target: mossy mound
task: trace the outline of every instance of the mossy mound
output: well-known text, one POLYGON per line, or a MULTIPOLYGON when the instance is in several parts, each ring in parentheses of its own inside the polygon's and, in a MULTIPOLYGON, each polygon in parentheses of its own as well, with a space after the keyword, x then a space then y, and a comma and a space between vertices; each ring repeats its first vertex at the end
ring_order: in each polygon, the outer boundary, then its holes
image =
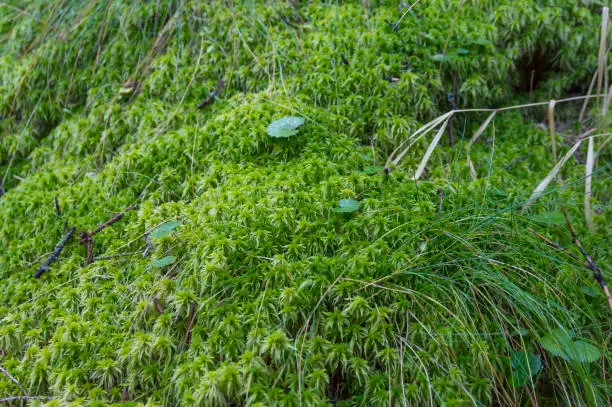
MULTIPOLYGON (((485 118, 481 113, 457 114, 453 126, 458 145, 436 148, 420 181, 412 180, 431 135, 413 145, 401 164, 389 172, 367 169, 384 165, 394 149, 424 123, 451 109, 448 96, 457 81, 456 104, 461 108, 502 107, 531 98, 541 100, 586 92, 597 62, 601 1, 431 1, 409 9, 395 1, 287 2, 166 1, 56 2, 33 0, 0 2, 0 174, 5 192, 0 201, 0 365, 43 404, 54 405, 266 405, 514 405, 537 401, 543 405, 605 403, 611 396, 606 377, 610 315, 604 296, 587 269, 528 232, 530 227, 569 247, 572 238, 558 216, 560 205, 567 207, 582 241, 607 275, 610 214, 605 204, 610 192, 609 166, 600 163, 594 176, 594 233, 583 227, 584 166, 576 160, 561 171, 560 182, 526 212, 521 211, 528 196, 553 165, 549 134, 535 125, 545 110, 501 112, 470 152, 479 179, 471 180, 464 145, 485 118), (601 351, 598 362, 568 360, 545 351, 539 339, 555 328, 563 328, 601 351), (72 225, 86 234, 132 205, 138 207, 93 237, 91 265, 78 232, 39 280, 32 276, 72 225), (280 140, 265 133, 271 121, 290 115, 306 118, 296 135, 280 140), (360 201, 354 213, 334 212, 342 198, 360 201), (173 231, 151 235, 159 226, 173 221, 173 231), (525 354, 542 365, 537 369, 520 361, 525 354)), ((0 398, 21 395, 19 385, 0 373, 0 398)), ((576 103, 560 114, 569 117, 582 106, 576 103)), ((558 135, 559 148, 570 139, 558 135)))

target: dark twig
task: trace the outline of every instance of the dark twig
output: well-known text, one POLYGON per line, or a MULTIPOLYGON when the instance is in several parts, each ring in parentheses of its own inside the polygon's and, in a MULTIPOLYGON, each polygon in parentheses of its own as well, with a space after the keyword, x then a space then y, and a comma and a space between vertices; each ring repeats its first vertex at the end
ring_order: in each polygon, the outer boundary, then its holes
POLYGON ((164 308, 160 301, 159 301, 157 297, 154 297, 153 300, 157 313, 161 315, 164 311, 164 308))
POLYGON ((529 153, 515 159, 505 166, 504 167, 505 170, 507 170, 514 165, 534 155, 533 153, 529 153))
POLYGON ((443 212, 444 193, 443 187, 438 189, 439 197, 439 215, 441 216, 443 212))
POLYGON ((58 260, 60 254, 63 248, 72 236, 77 227, 73 226, 63 238, 56 246, 54 250, 44 263, 44 264, 39 267, 34 275, 34 278, 39 278, 44 272, 48 271, 51 263, 58 260))
POLYGON ((58 198, 59 197, 55 196, 54 200, 56 212, 58 216, 61 216, 61 210, 58 198))
POLYGON ((0 197, 2 197, 4 195, 5 191, 3 184, 3 179, 0 179, 0 197))
POLYGON ((92 237, 104 229, 112 225, 124 217, 127 212, 134 210, 138 209, 137 208, 136 206, 131 206, 126 209, 122 212, 119 213, 115 215, 105 222, 101 224, 97 227, 91 232, 87 234, 91 237, 92 237))
POLYGON ((586 267, 589 268, 588 264, 581 260, 567 249, 561 246, 557 243, 547 238, 536 231, 530 228, 528 228, 528 230, 541 239, 557 250, 561 251, 570 257, 577 262, 586 267))
POLYGON ((0 367, 0 373, 2 373, 6 376, 14 383, 20 388, 24 396, 28 396, 28 394, 24 387, 6 370, 4 368, 0 367))
POLYGON ((146 245, 145 249, 142 255, 143 258, 147 257, 147 256, 150 252, 152 248, 152 244, 150 235, 149 233, 145 233, 145 237, 146 245))
POLYGON ((348 66, 350 65, 350 63, 343 53, 341 53, 340 56, 341 56, 342 64, 348 66))
POLYGON ((94 259, 93 252, 93 236, 100 232, 106 228, 112 225, 124 217, 127 212, 137 209, 137 206, 130 206, 123 211, 115 215, 105 222, 101 224, 92 231, 90 232, 80 232, 80 243, 86 245, 87 251, 86 264, 88 265, 92 263, 94 259))
POLYGON ((187 322, 186 333, 184 341, 185 345, 189 346, 191 339, 191 332, 196 320, 197 312, 197 304, 193 301, 190 306, 189 314, 188 315, 187 322))
POLYGON ((197 108, 200 110, 204 109, 207 106, 216 100, 218 96, 221 92, 224 86, 224 82, 222 79, 217 82, 216 89, 211 92, 210 92, 208 97, 197 105, 197 108))
POLYGON ((572 236, 572 241, 579 249, 585 258, 587 262, 587 266, 593 273, 593 278, 600 284, 608 302, 609 307, 612 312, 612 296, 611 296, 603 275, 601 271, 589 254, 586 251, 578 239, 576 234, 572 226, 569 218, 564 207, 561 207, 561 210, 565 218, 566 223, 569 230, 572 236))
POLYGON ((276 10, 279 17, 285 24, 292 28, 296 30, 299 30, 299 27, 290 22, 280 11, 276 10))

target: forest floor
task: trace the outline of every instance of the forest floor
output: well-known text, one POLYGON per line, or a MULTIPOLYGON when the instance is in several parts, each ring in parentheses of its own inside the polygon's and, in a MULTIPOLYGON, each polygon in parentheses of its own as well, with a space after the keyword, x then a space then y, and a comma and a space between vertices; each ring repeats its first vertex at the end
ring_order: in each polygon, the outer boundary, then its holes
POLYGON ((142 405, 153 406, 218 406, 609 405, 612 395, 610 376, 611 301, 606 284, 611 277, 610 85, 612 32, 608 10, 601 1, 472 0, 246 1, 0 0, 0 404, 64 406, 142 405))

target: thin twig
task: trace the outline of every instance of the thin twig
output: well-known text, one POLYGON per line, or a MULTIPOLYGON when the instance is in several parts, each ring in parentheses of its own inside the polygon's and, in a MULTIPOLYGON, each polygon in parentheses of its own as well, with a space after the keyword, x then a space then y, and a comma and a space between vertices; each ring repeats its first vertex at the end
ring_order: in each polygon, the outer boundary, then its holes
POLYGON ((54 250, 44 263, 44 264, 39 267, 34 275, 34 278, 39 278, 44 272, 48 271, 51 263, 58 260, 60 254, 63 248, 72 236, 77 227, 73 226, 63 238, 56 246, 54 250))
POLYGON ((59 197, 55 196, 54 200, 56 212, 58 216, 61 216, 61 210, 58 198, 59 197))
POLYGON ((147 257, 147 256, 150 252, 152 248, 152 244, 150 235, 149 233, 145 233, 145 237, 146 245, 145 249, 142 255, 143 258, 147 257))
POLYGON ((296 30, 299 30, 299 27, 290 22, 286 17, 282 15, 280 11, 277 10, 277 13, 280 19, 287 25, 292 28, 296 30))
POLYGON ((0 373, 2 373, 6 376, 14 383, 20 388, 24 396, 28 396, 28 394, 24 387, 20 384, 18 380, 13 377, 9 372, 0 366, 0 373))
POLYGON ((160 315, 163 314, 164 310, 164 308, 160 301, 159 301, 157 297, 153 297, 153 300, 156 310, 160 315))
POLYGON ((124 217, 127 212, 138 209, 136 206, 130 206, 123 211, 115 215, 105 222, 101 224, 92 231, 90 232, 80 232, 80 243, 86 245, 87 251, 86 264, 88 265, 92 263, 94 259, 93 252, 93 236, 100 232, 106 228, 112 225, 124 217))
POLYGON ((187 320, 186 335, 185 334, 184 344, 188 346, 190 344, 191 338, 191 332, 193 327, 195 323, 197 314, 196 309, 197 306, 195 302, 191 302, 190 308, 187 320))
POLYGON ((5 191, 3 183, 3 179, 0 179, 0 197, 2 197, 4 195, 5 191))
POLYGON ((611 296, 603 275, 601 271, 589 254, 586 251, 578 239, 576 234, 572 226, 569 218, 564 207, 561 207, 561 210, 565 218, 567 226, 572 236, 572 241, 579 249, 585 258, 587 262, 587 266, 593 273, 593 278, 599 283, 603 290, 609 305, 611 312, 612 310, 612 296, 611 296))
POLYGON ((438 189, 439 197, 439 215, 441 216, 443 212, 444 193, 443 187, 438 189))
POLYGON ((530 228, 528 228, 528 230, 541 239, 557 250, 561 251, 585 267, 589 268, 588 264, 581 260, 567 249, 561 246, 557 243, 547 238, 536 231, 530 228))
POLYGON ((526 154, 513 160, 508 164, 505 167, 504 165, 504 169, 508 169, 514 165, 534 155, 533 153, 528 153, 530 154, 526 154))
POLYGON ((138 208, 135 206, 131 206, 126 209, 122 212, 119 213, 115 215, 105 222, 101 224, 95 229, 91 232, 87 234, 91 237, 92 237, 104 229, 112 225, 118 221, 125 216, 126 213, 133 210, 135 210, 138 208))
POLYGON ((218 96, 221 92, 224 86, 224 82, 222 79, 217 82, 216 89, 209 93, 209 96, 204 100, 197 105, 197 109, 201 110, 216 100, 218 96))

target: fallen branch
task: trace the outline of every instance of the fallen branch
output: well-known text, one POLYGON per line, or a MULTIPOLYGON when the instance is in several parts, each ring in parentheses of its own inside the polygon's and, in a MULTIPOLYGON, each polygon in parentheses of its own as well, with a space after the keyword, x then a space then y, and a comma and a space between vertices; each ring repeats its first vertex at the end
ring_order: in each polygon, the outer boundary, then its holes
POLYGON ((197 306, 195 302, 191 302, 190 308, 187 320, 186 335, 185 334, 184 344, 188 346, 190 344, 191 338, 191 332, 196 320, 197 312, 196 308, 197 306))
POLYGON ((124 217, 127 212, 138 209, 136 206, 130 206, 123 211, 115 215, 105 222, 101 224, 97 227, 91 232, 80 232, 80 243, 86 245, 87 251, 86 263, 87 265, 91 264, 94 259, 93 252, 93 236, 100 232, 106 228, 112 225, 124 217))
POLYGON ((4 368, 0 367, 0 373, 2 373, 6 376, 14 383, 20 388, 24 396, 28 396, 28 394, 24 387, 6 370, 4 368))
POLYGON ((222 79, 217 82, 216 89, 211 92, 210 92, 208 97, 197 105, 197 108, 200 110, 204 109, 207 106, 216 100, 218 96, 221 92, 224 86, 224 82, 222 79))
POLYGON ((593 278, 600 284, 608 302, 609 307, 612 312, 612 298, 604 278, 599 268, 591 257, 586 251, 578 239, 576 233, 575 233, 568 216, 564 207, 561 207, 561 210, 565 218, 566 223, 569 230, 572 236, 572 241, 579 249, 585 258, 589 269, 593 272, 593 278))
POLYGON ((530 228, 528 228, 528 230, 541 239, 547 243, 552 247, 564 253, 582 265, 588 268, 588 264, 581 260, 567 249, 561 246, 557 243, 547 238, 536 231, 530 228))
POLYGON ((63 238, 56 246, 52 253, 43 264, 39 267, 34 275, 34 278, 38 278, 45 272, 49 270, 49 267, 52 262, 57 261, 62 250, 72 236, 77 227, 73 226, 63 238))
POLYGON ((144 251, 142 255, 143 258, 146 258, 152 248, 152 244, 150 235, 151 234, 147 233, 145 235, 146 246, 144 251))
POLYGON ((58 198, 59 197, 55 196, 54 200, 56 212, 58 216, 61 216, 61 210, 58 198))
POLYGON ((534 155, 533 153, 529 153, 515 159, 505 166, 504 167, 505 170, 507 170, 516 164, 534 155))

